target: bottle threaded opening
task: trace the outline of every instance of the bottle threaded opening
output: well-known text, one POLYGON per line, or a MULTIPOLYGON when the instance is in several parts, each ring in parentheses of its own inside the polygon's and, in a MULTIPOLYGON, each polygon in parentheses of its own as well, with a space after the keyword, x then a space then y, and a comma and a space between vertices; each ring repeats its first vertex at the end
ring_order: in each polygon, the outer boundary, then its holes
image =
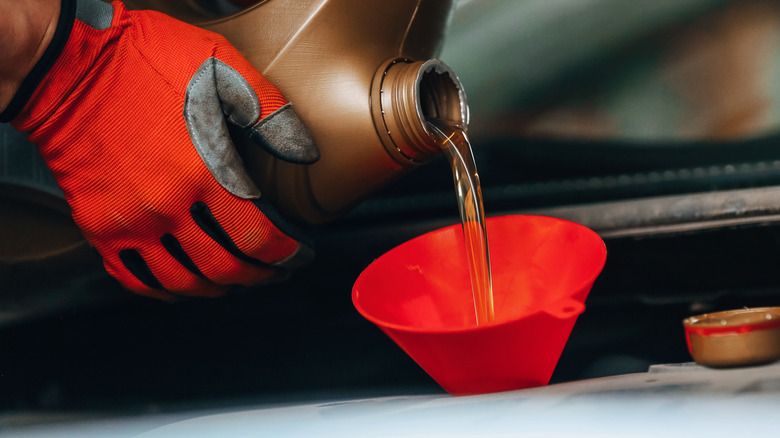
POLYGON ((421 163, 434 154, 440 152, 440 147, 432 138, 427 126, 427 121, 437 121, 466 129, 469 116, 465 93, 461 84, 454 72, 440 60, 416 61, 396 59, 385 63, 376 74, 372 88, 371 102, 375 125, 378 134, 388 152, 399 161, 403 163, 421 163))

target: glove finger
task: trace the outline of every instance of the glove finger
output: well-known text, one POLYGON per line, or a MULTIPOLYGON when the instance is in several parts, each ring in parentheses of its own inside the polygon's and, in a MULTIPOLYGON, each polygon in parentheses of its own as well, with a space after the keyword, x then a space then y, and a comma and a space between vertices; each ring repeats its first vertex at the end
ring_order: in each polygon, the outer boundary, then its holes
POLYGON ((242 159, 235 148, 229 133, 225 117, 225 112, 230 111, 237 114, 228 116, 235 123, 251 124, 259 117, 260 105, 251 88, 245 84, 236 90, 226 86, 229 90, 221 90, 219 85, 215 86, 218 72, 231 68, 215 58, 209 58, 199 68, 187 87, 183 113, 187 130, 191 141, 206 167, 217 181, 231 193, 245 199, 260 197, 260 193, 253 181, 247 173, 242 159), (229 100, 239 100, 241 96, 249 95, 255 99, 243 105, 233 105, 226 109, 219 92, 226 95, 236 95, 229 100), (243 114, 248 112, 256 114, 243 114))
POLYGON ((218 45, 215 51, 216 82, 219 95, 223 103, 223 109, 229 120, 239 126, 246 127, 268 116, 288 103, 281 91, 264 76, 244 57, 228 43, 224 45, 218 45), (257 108, 251 103, 252 99, 257 103, 257 108))
POLYGON ((217 59, 214 63, 217 92, 224 112, 230 122, 245 129, 248 138, 274 156, 285 161, 300 164, 312 164, 320 158, 320 153, 311 133, 277 87, 260 73, 242 56, 236 50, 218 50, 217 59))
POLYGON ((296 269, 308 264, 314 259, 315 253, 314 244, 308 236, 298 227, 294 224, 289 222, 270 204, 266 202, 261 198, 251 200, 255 207, 279 230, 285 235, 293 239, 299 243, 297 249, 290 255, 286 258, 273 263, 274 266, 286 269, 296 269))
POLYGON ((138 294, 158 299, 170 301, 177 297, 173 294, 164 290, 159 282, 149 269, 147 264, 136 250, 123 250, 118 253, 106 256, 104 254, 104 265, 107 272, 121 283, 123 287, 138 294), (154 281, 149 277, 154 277, 154 281))
POLYGON ((205 232, 198 226, 183 228, 177 232, 182 248, 204 276, 216 284, 249 286, 268 281, 276 274, 275 269, 265 264, 242 260, 219 244, 209 233, 205 232))
POLYGON ((311 164, 320 160, 320 152, 311 133, 295 111, 292 104, 287 104, 276 111, 245 130, 247 137, 275 157, 294 164, 311 164))
POLYGON ((295 252, 299 243, 283 233, 259 210, 250 202, 241 200, 237 202, 218 203, 208 206, 204 203, 200 202, 194 204, 191 209, 192 216, 196 223, 213 239, 236 257, 249 263, 270 268, 271 264, 285 259, 295 252))
MULTIPOLYGON (((138 251, 133 249, 120 251, 119 258, 126 269, 150 290, 158 295, 162 293, 174 296, 189 296, 214 297, 222 295, 227 291, 227 287, 210 282, 206 277, 193 272, 179 260, 171 254, 167 248, 155 246, 138 251)), ((167 239, 169 247, 171 240, 167 239)))
MULTIPOLYGON (((163 285, 166 285, 168 290, 174 293, 192 296, 215 297, 224 295, 229 290, 229 285, 214 283, 202 272, 198 266, 192 259, 176 237, 171 234, 166 234, 160 238, 164 250, 178 263, 172 263, 166 266, 164 273, 170 275, 170 278, 161 277, 163 285)), ((161 257, 165 260, 165 255, 161 257)))

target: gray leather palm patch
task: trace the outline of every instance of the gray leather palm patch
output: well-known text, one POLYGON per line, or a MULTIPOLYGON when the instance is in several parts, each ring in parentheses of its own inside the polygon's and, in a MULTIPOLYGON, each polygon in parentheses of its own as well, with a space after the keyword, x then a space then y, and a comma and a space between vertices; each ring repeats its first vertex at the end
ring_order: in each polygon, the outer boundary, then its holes
POLYGON ((260 102, 254 90, 245 78, 233 68, 222 61, 213 57, 206 60, 194 74, 187 87, 183 114, 192 142, 206 166, 218 182, 231 193, 244 199, 259 198, 260 191, 247 173, 242 160, 235 148, 228 130, 227 121, 243 129, 249 138, 275 156, 296 163, 310 163, 319 159, 319 152, 310 133, 288 104, 259 122, 261 110, 260 102))

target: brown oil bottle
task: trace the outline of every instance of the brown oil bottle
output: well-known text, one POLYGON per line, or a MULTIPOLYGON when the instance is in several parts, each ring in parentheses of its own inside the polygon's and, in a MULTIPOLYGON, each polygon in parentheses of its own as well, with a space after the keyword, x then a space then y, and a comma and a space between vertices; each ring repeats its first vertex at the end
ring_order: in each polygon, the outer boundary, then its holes
POLYGON ((239 148, 263 195, 280 209, 287 218, 307 223, 322 223, 339 216, 376 190, 441 152, 440 146, 431 139, 425 119, 435 119, 466 128, 468 121, 468 109, 463 88, 453 71, 435 57, 453 7, 453 0, 265 0, 233 15, 222 17, 210 16, 198 8, 196 0, 128 0, 130 7, 156 9, 224 35, 267 77, 280 88, 312 133, 321 151, 321 160, 311 165, 300 165, 283 162, 257 148, 239 148))

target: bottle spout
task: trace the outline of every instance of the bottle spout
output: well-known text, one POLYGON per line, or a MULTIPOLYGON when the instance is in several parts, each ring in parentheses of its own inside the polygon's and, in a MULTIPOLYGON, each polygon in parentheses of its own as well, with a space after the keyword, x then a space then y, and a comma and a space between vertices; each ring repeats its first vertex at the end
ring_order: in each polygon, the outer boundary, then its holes
POLYGON ((378 70, 373 79, 370 98, 373 119, 378 136, 390 155, 403 164, 424 162, 432 155, 440 151, 440 147, 432 138, 428 128, 428 121, 436 121, 466 129, 469 121, 469 111, 465 92, 461 83, 452 69, 440 60, 414 61, 402 58, 387 60, 378 70))

